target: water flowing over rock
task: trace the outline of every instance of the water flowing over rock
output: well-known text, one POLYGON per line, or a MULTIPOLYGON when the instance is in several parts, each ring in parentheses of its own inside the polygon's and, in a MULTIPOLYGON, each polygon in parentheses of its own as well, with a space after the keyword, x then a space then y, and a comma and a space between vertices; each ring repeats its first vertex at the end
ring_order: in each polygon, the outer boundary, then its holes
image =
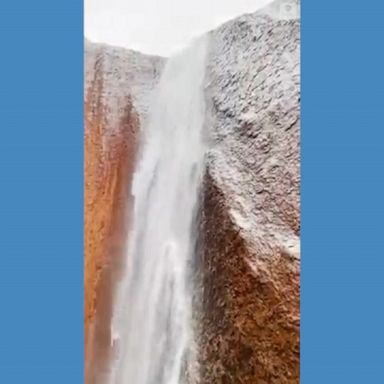
POLYGON ((201 38, 192 46, 169 60, 164 70, 152 105, 141 156, 134 178, 133 192, 135 204, 131 245, 127 262, 127 277, 119 289, 113 326, 113 331, 118 343, 119 352, 110 383, 117 384, 131 383, 142 384, 177 384, 182 382, 193 339, 191 332, 191 286, 188 281, 188 268, 194 255, 195 234, 192 228, 199 186, 201 181, 205 148, 202 134, 205 115, 203 84, 205 69, 206 40, 201 38))
POLYGON ((113 344, 112 364, 102 366, 103 373, 85 381, 90 384, 295 384, 299 384, 300 358, 300 26, 298 0, 278 0, 258 12, 237 18, 212 31, 189 48, 167 61, 157 57, 151 58, 132 51, 89 44, 86 65, 87 96, 86 101, 86 168, 93 171, 86 176, 86 270, 86 323, 95 323, 94 311, 101 313, 104 349, 113 344), (104 301, 108 304, 95 309, 93 292, 105 292, 104 281, 119 282, 116 298, 112 301, 112 287, 104 301), (116 272, 103 280, 101 271, 107 270, 110 263, 116 272), (111 328, 109 323, 112 303, 114 318, 111 328), (101 159, 101 167, 92 165, 96 158, 101 159))

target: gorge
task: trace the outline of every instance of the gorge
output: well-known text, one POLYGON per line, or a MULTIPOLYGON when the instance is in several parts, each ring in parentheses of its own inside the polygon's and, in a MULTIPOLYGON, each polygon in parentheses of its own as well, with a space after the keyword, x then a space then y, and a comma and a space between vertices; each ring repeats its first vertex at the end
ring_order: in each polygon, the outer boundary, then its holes
POLYGON ((86 383, 109 384, 171 384, 196 383, 295 384, 299 382, 300 336, 300 23, 298 16, 278 13, 281 2, 277 1, 255 13, 239 17, 208 33, 178 55, 167 60, 120 48, 85 41, 85 362, 86 383))

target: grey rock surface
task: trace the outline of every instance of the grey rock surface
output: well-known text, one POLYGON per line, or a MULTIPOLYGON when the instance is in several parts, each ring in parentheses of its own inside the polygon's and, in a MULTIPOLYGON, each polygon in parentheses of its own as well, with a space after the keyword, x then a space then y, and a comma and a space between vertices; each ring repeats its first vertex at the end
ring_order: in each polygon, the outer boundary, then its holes
POLYGON ((227 23, 211 33, 210 55, 207 66, 206 96, 210 112, 207 118, 207 127, 211 141, 211 148, 208 155, 209 169, 212 176, 224 193, 231 216, 242 232, 244 237, 252 248, 265 250, 275 247, 286 248, 294 257, 299 257, 300 199, 300 21, 296 18, 278 18, 274 16, 280 2, 274 2, 268 7, 254 14, 245 15, 227 23))
POLYGON ((162 57, 143 54, 139 52, 120 47, 116 47, 105 44, 95 43, 85 40, 85 88, 86 90, 93 78, 96 66, 102 66, 103 82, 103 95, 104 103, 107 109, 108 126, 112 134, 120 128, 119 120, 127 104, 127 97, 130 97, 134 108, 139 116, 140 122, 140 126, 144 128, 151 101, 152 93, 156 86, 165 63, 166 59, 162 57))

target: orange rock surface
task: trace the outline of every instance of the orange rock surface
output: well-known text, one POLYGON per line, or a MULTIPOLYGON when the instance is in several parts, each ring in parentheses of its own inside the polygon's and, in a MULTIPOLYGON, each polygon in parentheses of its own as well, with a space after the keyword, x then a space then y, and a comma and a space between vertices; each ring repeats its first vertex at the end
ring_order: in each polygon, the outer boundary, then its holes
POLYGON ((270 243, 265 248, 261 247, 254 252, 249 248, 240 231, 231 218, 223 194, 211 178, 207 173, 204 185, 204 193, 200 223, 200 249, 197 275, 201 285, 201 306, 195 313, 198 324, 199 346, 200 384, 220 383, 247 384, 298 384, 300 373, 300 262, 291 254, 270 243))
POLYGON ((108 120, 108 111, 103 99, 103 69, 100 61, 95 60, 94 77, 85 91, 84 116, 84 253, 84 323, 85 345, 85 382, 97 383, 105 372, 109 354, 110 340, 110 320, 112 304, 113 282, 118 281, 118 273, 122 268, 122 253, 124 249, 129 215, 129 208, 128 204, 131 178, 133 171, 136 143, 135 139, 139 123, 128 96, 126 106, 119 117, 119 127, 111 135, 108 120))

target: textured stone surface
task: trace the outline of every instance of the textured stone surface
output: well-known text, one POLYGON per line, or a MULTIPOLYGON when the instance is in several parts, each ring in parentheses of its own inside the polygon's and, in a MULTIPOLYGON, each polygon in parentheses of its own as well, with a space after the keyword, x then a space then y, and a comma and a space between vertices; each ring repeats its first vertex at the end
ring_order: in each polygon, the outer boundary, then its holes
POLYGON ((272 255, 252 250, 242 236, 241 229, 232 219, 222 191, 217 187, 208 173, 204 183, 202 210, 200 221, 199 264, 199 280, 202 287, 201 297, 202 301, 199 313, 198 340, 200 347, 199 359, 200 367, 200 383, 244 383, 248 384, 279 383, 293 384, 299 382, 299 350, 300 346, 299 333, 299 281, 300 277, 297 263, 292 256, 277 248, 272 255))
POLYGON ((85 77, 84 124, 84 287, 85 371, 85 383, 103 383, 103 377, 107 369, 110 352, 110 322, 113 300, 113 291, 123 269, 122 258, 126 243, 130 206, 131 202, 130 187, 138 144, 140 127, 144 124, 151 92, 158 78, 156 65, 161 63, 161 59, 148 57, 132 51, 85 42, 85 77))
POLYGON ((93 80, 95 74, 94 72, 96 67, 102 67, 103 87, 101 95, 101 99, 105 108, 105 118, 108 124, 106 133, 109 135, 118 132, 120 128, 120 119, 126 107, 126 99, 128 94, 138 115, 142 128, 144 127, 153 91, 158 81, 165 62, 164 58, 156 56, 149 56, 136 51, 107 45, 106 44, 94 43, 85 40, 85 89, 88 89, 90 84, 93 80))
MULTIPOLYGON (((190 380, 194 383, 295 384, 299 383, 300 261, 300 25, 295 13, 281 12, 280 1, 257 13, 243 16, 226 24, 212 32, 207 66, 205 95, 208 106, 206 121, 206 135, 210 142, 207 158, 207 170, 201 193, 197 268, 196 325, 199 348, 199 366, 200 376, 190 380)), ((129 187, 140 130, 144 129, 151 94, 165 61, 118 48, 86 42, 85 159, 85 326, 89 333, 97 335, 89 342, 92 355, 85 360, 99 371, 92 371, 87 383, 96 383, 108 360, 109 320, 113 284, 119 277, 121 254, 125 244, 128 207, 123 204, 129 201, 129 187)))
POLYGON ((300 266, 300 48, 300 21, 296 19, 278 17, 279 3, 275 3, 267 9, 257 13, 243 16, 224 25, 211 33, 211 47, 207 67, 207 79, 206 96, 210 109, 206 124, 211 142, 208 157, 208 170, 202 194, 202 212, 200 222, 200 268, 202 288, 202 318, 199 328, 201 383, 292 384, 299 382, 300 266))
POLYGON ((226 24, 212 34, 211 53, 208 64, 207 85, 207 98, 211 111, 207 124, 211 141, 211 148, 208 158, 210 170, 215 180, 224 192, 233 217, 242 229, 249 242, 254 244, 255 233, 262 235, 264 239, 270 242, 287 242, 286 247, 298 246, 299 222, 300 153, 300 93, 299 20, 284 20, 274 19, 261 12, 244 16, 226 24))

